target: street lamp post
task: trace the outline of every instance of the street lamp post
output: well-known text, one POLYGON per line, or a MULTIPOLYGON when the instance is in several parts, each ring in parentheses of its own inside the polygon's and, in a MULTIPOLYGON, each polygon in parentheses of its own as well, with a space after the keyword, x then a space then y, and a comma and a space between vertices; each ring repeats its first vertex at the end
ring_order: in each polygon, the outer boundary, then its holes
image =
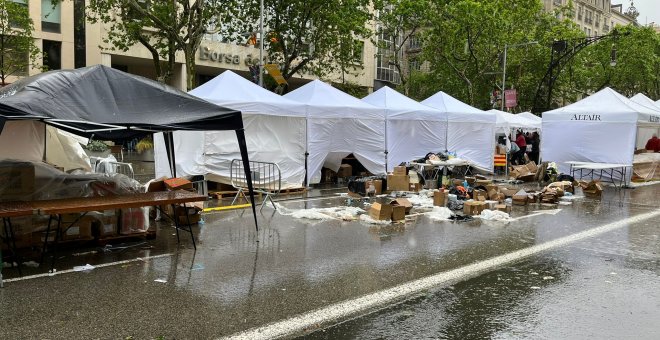
POLYGON ((534 44, 538 44, 537 40, 530 42, 517 44, 513 44, 511 45, 505 44, 503 62, 503 74, 502 83, 501 106, 501 111, 505 111, 505 91, 506 75, 507 55, 507 51, 509 47, 518 47, 530 45, 534 44))
POLYGON ((264 23, 263 25, 264 17, 264 1, 260 0, 260 40, 259 38, 260 43, 259 60, 259 72, 258 85, 263 88, 263 68, 264 64, 263 62, 264 40, 264 23))

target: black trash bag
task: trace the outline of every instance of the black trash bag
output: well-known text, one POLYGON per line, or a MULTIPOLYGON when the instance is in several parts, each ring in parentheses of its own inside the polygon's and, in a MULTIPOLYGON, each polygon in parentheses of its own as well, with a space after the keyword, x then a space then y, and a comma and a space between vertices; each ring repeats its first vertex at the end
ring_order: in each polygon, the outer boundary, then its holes
POLYGON ((571 183, 575 181, 574 177, 571 176, 563 173, 562 173, 557 176, 557 181, 561 182, 562 181, 567 181, 571 182, 571 183))

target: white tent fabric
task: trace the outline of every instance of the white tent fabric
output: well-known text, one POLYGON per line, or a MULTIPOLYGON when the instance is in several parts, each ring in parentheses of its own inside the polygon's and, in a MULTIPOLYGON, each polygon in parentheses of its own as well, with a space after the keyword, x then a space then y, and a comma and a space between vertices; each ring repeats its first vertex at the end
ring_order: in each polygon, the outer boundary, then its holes
POLYGON ((308 183, 318 183, 320 179, 320 171, 323 166, 338 171, 342 158, 352 153, 368 171, 374 174, 385 174, 385 113, 383 109, 375 107, 349 95, 319 80, 315 80, 285 95, 286 98, 305 104, 308 117, 307 123, 308 183))
POLYGON ((542 120, 542 118, 530 112, 523 112, 516 115, 523 117, 529 120, 534 121, 540 124, 541 124, 542 120))
POLYGON ((363 101, 378 107, 385 109, 386 118, 387 164, 387 170, 390 171, 400 163, 423 157, 430 152, 438 152, 446 150, 447 114, 427 106, 421 104, 386 86, 362 99, 363 101))
MULTIPOLYGON (((262 88, 233 72, 225 72, 191 91, 190 94, 224 107, 242 111, 246 138, 250 160, 276 163, 280 168, 283 188, 302 187, 305 176, 305 148, 306 110, 304 105, 287 99, 262 88)), ((233 131, 218 131, 192 132, 178 131, 174 133, 177 162, 177 175, 206 175, 214 181, 229 183, 231 159, 240 159, 239 147, 233 131)), ((157 175, 169 175, 169 166, 166 157, 156 158, 157 175)), ((156 154, 165 149, 162 138, 157 138, 155 145, 156 154)))
POLYGON ((471 162, 477 168, 491 172, 493 171, 493 161, 495 145, 496 115, 491 112, 486 112, 473 107, 462 102, 441 91, 421 102, 421 104, 429 106, 439 110, 447 115, 448 119, 448 123, 447 150, 456 152, 459 158, 465 159, 471 162))
POLYGON ((495 113, 497 117, 496 124, 497 131, 505 133, 508 137, 512 129, 518 129, 537 130, 541 128, 541 122, 539 121, 529 119, 518 114, 513 114, 506 112, 492 109, 487 112, 495 113))
POLYGON ((633 102, 610 88, 606 88, 577 102, 558 109, 543 113, 543 122, 542 126, 544 138, 541 143, 541 153, 544 160, 557 162, 561 172, 567 172, 569 167, 565 162, 572 161, 580 161, 625 164, 632 164, 635 145, 635 137, 638 126, 660 126, 660 114, 651 109, 633 102))
MULTIPOLYGON (((636 142, 636 149, 641 149, 645 148, 647 142, 653 135, 660 136, 660 125, 654 126, 646 124, 638 128, 636 142)), ((630 98, 630 100, 637 103, 650 108, 655 109, 660 111, 660 101, 657 103, 652 100, 645 95, 640 93, 630 98)))
POLYGON ((24 121, 9 121, 5 123, 5 126, 0 135, 0 159, 12 159, 36 162, 40 162, 44 161, 44 152, 48 163, 63 167, 65 171, 76 169, 83 169, 89 171, 91 168, 88 158, 78 140, 79 137, 75 137, 71 134, 51 126, 46 126, 43 122, 28 120, 24 121))

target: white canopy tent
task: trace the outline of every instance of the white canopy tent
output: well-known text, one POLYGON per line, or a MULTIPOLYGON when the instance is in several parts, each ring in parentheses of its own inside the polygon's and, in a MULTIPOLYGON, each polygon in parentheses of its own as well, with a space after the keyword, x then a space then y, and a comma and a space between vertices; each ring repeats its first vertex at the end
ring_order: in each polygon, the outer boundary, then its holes
MULTIPOLYGON (((654 134, 660 137, 660 125, 656 126, 640 126, 637 133, 636 144, 636 148, 640 149, 645 147, 646 143, 654 134)), ((637 103, 650 108, 655 109, 660 111, 660 101, 657 103, 652 100, 645 95, 640 93, 630 98, 630 100, 637 103)))
POLYGON ((523 117, 529 120, 537 122, 539 124, 541 124, 542 120, 542 118, 530 112, 523 112, 516 115, 522 117, 523 117))
POLYGON ((307 163, 308 175, 308 184, 318 183, 321 179, 320 172, 323 166, 334 170, 338 170, 344 157, 352 153, 368 171, 374 174, 385 174, 385 113, 383 109, 375 107, 349 95, 319 80, 315 80, 285 95, 284 97, 304 104, 307 109, 307 150, 309 154, 307 163))
POLYGON ((459 158, 465 159, 471 162, 473 166, 479 169, 491 172, 493 171, 493 161, 495 145, 496 115, 491 112, 486 112, 473 107, 462 102, 441 91, 421 102, 421 104, 429 106, 439 110, 447 115, 448 123, 447 132, 447 150, 456 152, 459 158))
POLYGON ((386 119, 387 171, 391 170, 400 163, 423 157, 430 152, 437 152, 446 150, 447 114, 427 106, 421 104, 386 86, 362 99, 364 101, 375 106, 385 109, 386 119))
POLYGON ((513 114, 506 112, 498 110, 492 110, 487 111, 496 114, 497 118, 496 123, 496 127, 498 132, 504 132, 508 137, 512 129, 539 130, 541 129, 541 121, 532 120, 525 117, 520 114, 513 114))
MULTIPOLYGON (((304 105, 290 100, 264 89, 235 73, 230 71, 225 72, 191 91, 191 94, 215 104, 242 112, 248 151, 250 160, 276 163, 280 167, 282 179, 282 188, 302 187, 305 176, 305 147, 306 111, 304 105)), ((177 164, 177 175, 207 175, 208 179, 220 182, 229 183, 231 159, 241 159, 238 144, 233 131, 175 131, 174 136, 177 164)), ((169 164, 164 152, 165 145, 162 138, 155 138, 156 176, 169 175, 169 164)))
POLYGON ((566 172, 570 169, 566 162, 577 161, 622 164, 632 164, 636 135, 638 127, 660 127, 660 112, 636 103, 608 87, 598 92, 577 102, 558 109, 543 113, 543 138, 541 144, 541 153, 544 160, 557 162, 561 172, 566 172))

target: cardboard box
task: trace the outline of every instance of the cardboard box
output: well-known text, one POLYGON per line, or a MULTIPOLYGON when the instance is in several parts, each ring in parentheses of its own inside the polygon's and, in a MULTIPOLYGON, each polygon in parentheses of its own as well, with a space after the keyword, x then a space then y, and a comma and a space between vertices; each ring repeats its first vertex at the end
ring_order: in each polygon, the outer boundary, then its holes
POLYGON ((476 182, 476 178, 474 177, 472 177, 466 176, 465 179, 470 186, 474 186, 476 182))
POLYGON ((512 201, 514 205, 521 205, 523 206, 528 204, 528 200, 529 200, 528 194, 524 190, 520 190, 512 197, 512 201))
POLYGON ((602 196, 603 188, 600 182, 598 181, 590 181, 583 190, 584 195, 589 198, 593 198, 600 199, 602 196))
POLYGON ((486 201, 488 198, 488 196, 486 192, 482 190, 475 189, 474 191, 473 189, 473 199, 476 201, 486 201))
POLYGON ((496 210, 495 208, 498 203, 500 202, 492 200, 487 200, 486 202, 485 200, 486 205, 486 209, 492 210, 496 210))
POLYGON ((409 183, 414 184, 420 183, 420 181, 418 173, 416 171, 412 171, 412 170, 408 173, 409 179, 409 183))
POLYGON ((393 170, 393 174, 396 175, 407 175, 407 168, 404 166, 395 166, 393 170))
POLYGON ((448 191, 435 191, 434 194, 434 206, 445 207, 446 207, 449 199, 448 197, 449 193, 448 191))
POLYGON ((372 182, 375 188, 375 194, 377 195, 381 195, 383 191, 383 181, 381 180, 373 180, 372 182))
POLYGON ((414 192, 420 192, 418 191, 422 190, 422 185, 419 183, 410 183, 409 186, 409 191, 414 192))
POLYGON ((511 197, 516 194, 519 190, 517 189, 502 187, 499 188, 500 193, 502 193, 506 196, 504 197, 511 197))
POLYGON ((486 203, 484 202, 475 201, 471 200, 473 201, 465 201, 464 204, 464 214, 472 216, 481 214, 481 213, 486 207, 486 203))
POLYGON ((530 173, 535 175, 538 170, 538 168, 534 161, 531 161, 526 164, 526 166, 527 168, 530 173))
POLYGON ((164 181, 166 188, 170 190, 189 190, 193 189, 192 181, 191 183, 188 179, 181 178, 172 178, 164 180, 164 181))
POLYGON ((389 220, 392 216, 392 206, 388 204, 383 204, 376 202, 371 205, 369 212, 369 216, 375 220, 389 220))
POLYGON ((162 178, 150 181, 148 184, 147 188, 147 192, 157 192, 166 191, 167 188, 164 181, 168 179, 166 177, 162 177, 162 178))
POLYGON ((392 215, 391 217, 392 221, 400 221, 405 220, 406 211, 406 207, 402 206, 394 205, 396 206, 392 206, 392 215))
POLYGON ((485 187, 489 185, 492 185, 492 180, 484 179, 477 179, 475 182, 475 186, 483 186, 485 187))
POLYGON ((503 204, 499 204, 495 206, 495 210, 504 212, 509 213, 511 212, 511 206, 510 206, 503 204))
POLYGON ((405 208, 405 213, 408 214, 409 214, 413 206, 411 202, 408 199, 404 198, 398 198, 396 199, 391 201, 390 204, 391 205, 394 207, 395 206, 400 206, 405 208))
POLYGON ((63 232, 62 237, 63 240, 87 240, 92 239, 92 224, 95 219, 89 216, 83 216, 75 223, 71 225, 70 223, 62 223, 63 232))
POLYGON ((22 162, 0 162, 0 201, 27 200, 31 200, 35 189, 35 168, 32 163, 22 162))
POLYGON ((407 175, 397 175, 391 174, 387 176, 387 190, 390 191, 407 191, 410 189, 409 184, 409 180, 407 175))
POLYGON ((343 178, 350 177, 354 174, 352 174, 353 171, 352 166, 349 164, 341 164, 339 169, 337 172, 337 177, 343 178))

